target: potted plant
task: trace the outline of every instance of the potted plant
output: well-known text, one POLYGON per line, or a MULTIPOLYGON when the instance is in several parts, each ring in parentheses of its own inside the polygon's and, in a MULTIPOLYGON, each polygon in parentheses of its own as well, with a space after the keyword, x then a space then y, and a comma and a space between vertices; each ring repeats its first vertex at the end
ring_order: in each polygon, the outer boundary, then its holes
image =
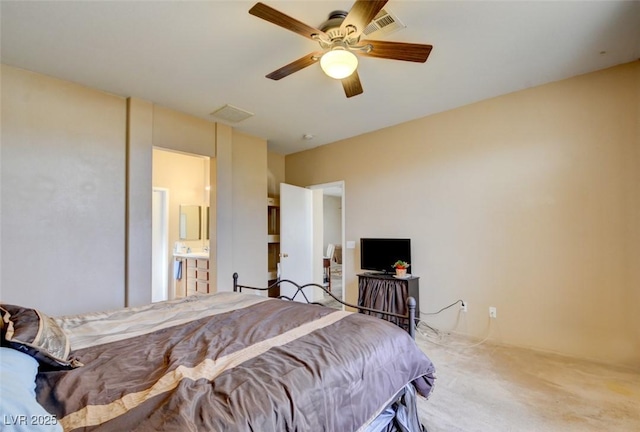
POLYGON ((396 271, 396 276, 401 277, 406 277, 407 268, 411 265, 410 264, 402 260, 397 260, 393 265, 396 271))

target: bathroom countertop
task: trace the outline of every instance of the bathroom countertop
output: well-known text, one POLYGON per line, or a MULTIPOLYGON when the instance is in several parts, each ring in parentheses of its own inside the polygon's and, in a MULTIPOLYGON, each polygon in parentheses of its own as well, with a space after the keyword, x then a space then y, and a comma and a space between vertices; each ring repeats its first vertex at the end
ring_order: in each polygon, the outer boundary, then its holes
POLYGON ((206 259, 209 259, 209 253, 207 252, 203 252, 175 253, 175 251, 173 255, 174 257, 183 258, 206 259))

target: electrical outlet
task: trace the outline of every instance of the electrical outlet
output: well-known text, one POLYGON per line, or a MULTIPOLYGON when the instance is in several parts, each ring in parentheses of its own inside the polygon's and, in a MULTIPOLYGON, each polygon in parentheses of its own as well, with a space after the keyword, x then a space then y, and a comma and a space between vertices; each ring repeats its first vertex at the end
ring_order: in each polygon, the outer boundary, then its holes
POLYGON ((467 307, 467 303, 465 301, 461 301, 460 309, 462 312, 466 312, 468 311, 467 307))
POLYGON ((497 311, 496 307, 489 307, 489 317, 492 318, 496 318, 497 316, 497 311))

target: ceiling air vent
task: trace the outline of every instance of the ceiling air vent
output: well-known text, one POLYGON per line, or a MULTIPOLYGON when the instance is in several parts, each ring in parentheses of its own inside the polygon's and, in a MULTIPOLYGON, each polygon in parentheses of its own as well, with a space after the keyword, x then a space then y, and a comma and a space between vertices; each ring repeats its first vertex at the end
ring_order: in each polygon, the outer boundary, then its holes
POLYGON ((399 19, 397 16, 387 9, 382 9, 376 16, 368 26, 364 29, 363 33, 368 37, 373 37, 387 35, 402 29, 406 27, 399 19))
POLYGON ((245 110, 236 107, 232 105, 227 104, 213 112, 210 115, 224 121, 232 123, 236 123, 246 119, 254 115, 254 114, 245 110))

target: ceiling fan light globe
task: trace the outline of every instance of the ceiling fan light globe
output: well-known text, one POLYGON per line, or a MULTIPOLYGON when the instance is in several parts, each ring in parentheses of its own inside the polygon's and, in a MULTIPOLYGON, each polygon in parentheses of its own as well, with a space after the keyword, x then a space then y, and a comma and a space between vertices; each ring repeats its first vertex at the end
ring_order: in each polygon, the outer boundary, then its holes
POLYGON ((352 52, 342 49, 334 49, 329 51, 322 56, 320 60, 320 64, 322 69, 329 77, 340 80, 350 76, 356 69, 358 65, 358 59, 352 52))

